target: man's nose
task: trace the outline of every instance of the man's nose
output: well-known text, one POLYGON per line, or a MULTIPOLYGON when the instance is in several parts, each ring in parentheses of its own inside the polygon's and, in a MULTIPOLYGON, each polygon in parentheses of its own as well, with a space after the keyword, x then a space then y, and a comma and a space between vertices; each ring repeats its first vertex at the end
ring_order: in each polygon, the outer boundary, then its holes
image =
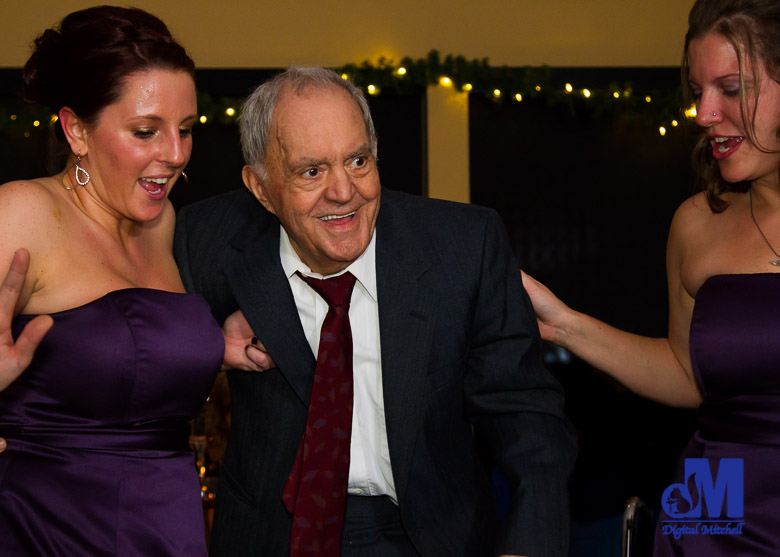
POLYGON ((331 174, 326 192, 326 196, 328 200, 340 203, 346 203, 353 197, 354 186, 348 172, 343 167, 337 167, 331 174))

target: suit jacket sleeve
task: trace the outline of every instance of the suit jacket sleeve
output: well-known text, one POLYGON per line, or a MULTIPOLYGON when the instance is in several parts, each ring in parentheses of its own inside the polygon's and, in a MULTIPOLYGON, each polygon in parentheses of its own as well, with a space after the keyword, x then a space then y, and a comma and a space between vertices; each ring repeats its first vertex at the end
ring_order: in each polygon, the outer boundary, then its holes
POLYGON ((477 436, 506 475, 512 490, 510 508, 501 526, 494 553, 533 556, 563 556, 567 554, 569 527, 568 482, 576 451, 573 432, 563 413, 563 395, 559 384, 543 366, 540 355, 541 342, 533 308, 523 286, 519 267, 509 246, 504 228, 496 214, 491 212, 485 227, 483 257, 472 331, 467 373, 464 384, 467 407, 477 436))
POLYGON ((228 247, 230 239, 236 235, 245 222, 244 215, 259 206, 244 190, 237 190, 231 193, 190 205, 180 210, 177 215, 174 239, 174 255, 185 289, 189 292, 196 292, 204 296, 209 303, 212 313, 221 325, 225 318, 238 308, 224 274, 224 270, 229 252, 228 247))

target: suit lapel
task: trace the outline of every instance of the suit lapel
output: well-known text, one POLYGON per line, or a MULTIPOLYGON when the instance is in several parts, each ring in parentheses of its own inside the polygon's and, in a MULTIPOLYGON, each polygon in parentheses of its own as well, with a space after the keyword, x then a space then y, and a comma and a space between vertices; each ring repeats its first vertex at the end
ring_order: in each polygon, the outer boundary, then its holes
POLYGON ((414 235, 402 214, 394 205, 383 200, 377 225, 377 277, 383 386, 387 435, 396 490, 401 498, 406 486, 416 434, 419 422, 438 303, 436 293, 422 282, 421 278, 432 265, 430 259, 422 250, 420 246, 424 239, 414 235))
POLYGON ((279 222, 271 216, 265 225, 258 223, 250 225, 234 238, 230 247, 234 252, 226 272, 234 297, 256 334, 303 403, 308 406, 315 365, 315 360, 304 334, 290 287, 281 265, 279 253, 279 222))

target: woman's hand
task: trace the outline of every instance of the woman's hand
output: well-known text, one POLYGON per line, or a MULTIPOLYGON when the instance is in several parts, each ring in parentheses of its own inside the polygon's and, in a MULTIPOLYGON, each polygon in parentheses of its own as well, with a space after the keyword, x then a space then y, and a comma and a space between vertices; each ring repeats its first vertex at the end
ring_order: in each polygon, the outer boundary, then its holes
POLYGON ((560 341, 561 323, 565 314, 570 309, 562 302, 545 286, 524 272, 522 272, 523 283, 526 290, 533 305, 542 339, 558 343, 560 341))
POLYGON ((11 324, 24 283, 30 260, 29 252, 25 249, 19 249, 14 255, 9 269, 0 288, 0 390, 4 389, 14 381, 29 365, 36 349, 44 336, 49 330, 53 324, 53 319, 47 315, 38 316, 28 323, 22 331, 18 338, 14 341, 11 331, 11 324))
POLYGON ((225 355, 223 361, 222 370, 233 369, 238 369, 246 371, 264 371, 276 367, 276 365, 266 351, 262 343, 258 340, 240 309, 229 316, 223 325, 222 330, 225 341, 225 355))

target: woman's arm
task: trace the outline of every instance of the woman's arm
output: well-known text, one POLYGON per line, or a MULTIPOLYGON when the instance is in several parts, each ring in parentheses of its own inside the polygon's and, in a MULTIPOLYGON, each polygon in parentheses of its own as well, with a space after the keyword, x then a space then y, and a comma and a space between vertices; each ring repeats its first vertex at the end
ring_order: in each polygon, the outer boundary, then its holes
POLYGON ((702 399, 694 378, 688 350, 688 335, 694 300, 682 287, 681 272, 685 249, 684 218, 679 210, 672 224, 667 250, 667 277, 669 285, 670 305, 669 338, 649 338, 622 331, 568 307, 543 285, 524 273, 524 284, 534 306, 542 337, 569 350, 590 364, 611 376, 635 393, 670 406, 697 407, 702 399))
POLYGON ((46 216, 54 212, 47 192, 37 182, 9 182, 0 186, 0 273, 4 273, 0 290, 0 390, 4 389, 15 380, 30 363, 37 346, 53 324, 52 317, 45 315, 39 316, 28 323, 15 342, 11 332, 12 319, 23 311, 37 288, 35 277, 39 275, 38 270, 31 267, 31 253, 38 253, 41 244, 46 241, 46 234, 40 231, 46 229, 46 216))

